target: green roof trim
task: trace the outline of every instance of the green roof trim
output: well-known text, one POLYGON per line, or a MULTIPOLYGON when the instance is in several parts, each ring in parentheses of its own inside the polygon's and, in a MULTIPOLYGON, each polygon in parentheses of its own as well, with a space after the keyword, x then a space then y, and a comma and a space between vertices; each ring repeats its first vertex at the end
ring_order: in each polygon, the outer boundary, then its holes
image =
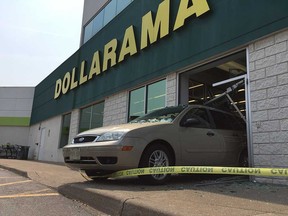
POLYGON ((29 126, 30 124, 30 117, 0 117, 0 126, 22 126, 20 127, 29 126))

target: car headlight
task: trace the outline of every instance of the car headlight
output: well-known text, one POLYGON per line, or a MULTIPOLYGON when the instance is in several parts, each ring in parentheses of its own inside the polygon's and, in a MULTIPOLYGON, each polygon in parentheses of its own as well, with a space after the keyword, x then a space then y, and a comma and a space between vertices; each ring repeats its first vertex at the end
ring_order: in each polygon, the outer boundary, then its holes
POLYGON ((108 132, 106 133, 105 133, 99 137, 96 141, 96 142, 109 141, 119 140, 124 136, 126 132, 108 132))

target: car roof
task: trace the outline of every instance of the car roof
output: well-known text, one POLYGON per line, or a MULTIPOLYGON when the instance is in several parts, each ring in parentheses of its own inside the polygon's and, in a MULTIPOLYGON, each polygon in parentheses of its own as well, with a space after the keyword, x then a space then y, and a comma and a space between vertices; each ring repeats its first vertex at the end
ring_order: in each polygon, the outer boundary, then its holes
POLYGON ((226 114, 235 116, 236 115, 232 113, 227 111, 215 108, 209 106, 201 105, 187 105, 187 107, 194 108, 203 108, 215 111, 224 113, 226 114))

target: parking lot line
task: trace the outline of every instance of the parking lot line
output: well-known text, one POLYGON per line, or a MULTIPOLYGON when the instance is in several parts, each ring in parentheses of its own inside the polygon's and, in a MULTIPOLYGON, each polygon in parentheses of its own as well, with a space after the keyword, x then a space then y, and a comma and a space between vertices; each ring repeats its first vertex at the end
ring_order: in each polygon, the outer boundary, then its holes
POLYGON ((0 179, 9 179, 20 178, 24 178, 20 176, 16 176, 14 177, 0 177, 0 179))
POLYGON ((8 183, 0 184, 0 187, 10 185, 19 184, 23 183, 32 182, 32 180, 24 180, 26 181, 21 181, 8 183))
POLYGON ((49 189, 45 189, 33 191, 29 191, 17 194, 15 195, 19 195, 32 194, 38 194, 36 193, 52 190, 48 188, 49 189))
POLYGON ((46 193, 44 194, 24 194, 20 195, 18 194, 14 195, 10 195, 0 196, 0 199, 17 198, 30 197, 37 197, 52 196, 58 196, 61 194, 57 193, 46 193))

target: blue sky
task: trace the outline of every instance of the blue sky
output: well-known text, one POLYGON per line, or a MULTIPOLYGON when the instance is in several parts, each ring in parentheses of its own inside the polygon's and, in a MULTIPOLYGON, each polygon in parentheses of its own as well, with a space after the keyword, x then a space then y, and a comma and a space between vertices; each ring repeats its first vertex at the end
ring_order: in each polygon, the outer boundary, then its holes
POLYGON ((79 48, 83 8, 83 4, 84 0, 0 0, 0 86, 35 86, 38 84, 79 48))

